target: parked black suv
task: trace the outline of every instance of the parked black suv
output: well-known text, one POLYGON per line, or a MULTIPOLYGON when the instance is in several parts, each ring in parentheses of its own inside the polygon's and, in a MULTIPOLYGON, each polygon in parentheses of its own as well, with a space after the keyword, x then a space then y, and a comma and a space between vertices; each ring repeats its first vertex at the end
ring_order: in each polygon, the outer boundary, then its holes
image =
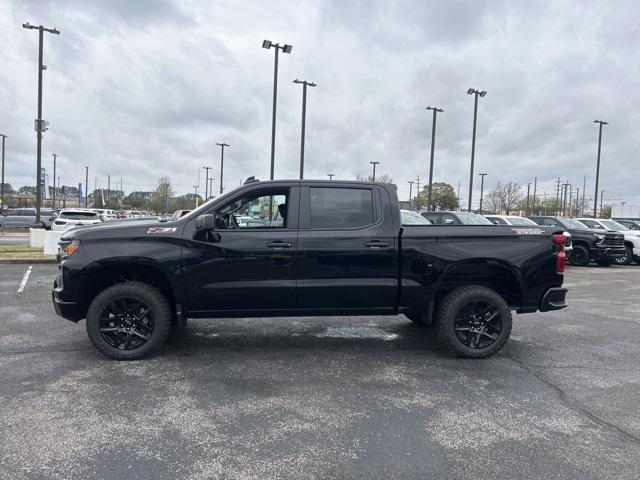
POLYGON ((578 221, 570 217, 539 216, 541 217, 529 217, 539 225, 563 228, 571 234, 572 238, 573 249, 568 258, 570 263, 577 266, 587 266, 592 259, 598 264, 604 266, 613 264, 615 259, 625 255, 624 236, 622 233, 604 230, 590 229, 585 225, 578 221))

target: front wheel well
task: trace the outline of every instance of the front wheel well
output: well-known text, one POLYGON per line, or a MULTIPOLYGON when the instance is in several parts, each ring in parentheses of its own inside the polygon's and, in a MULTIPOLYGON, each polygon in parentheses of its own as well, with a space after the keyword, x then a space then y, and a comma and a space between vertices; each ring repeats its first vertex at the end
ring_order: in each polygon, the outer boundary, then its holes
POLYGON ((176 301, 172 286, 166 276, 159 268, 144 264, 132 265, 117 264, 117 265, 102 266, 90 269, 83 279, 84 287, 81 295, 82 301, 79 306, 81 315, 81 319, 85 317, 89 307, 97 295, 107 288, 118 283, 129 281, 135 281, 151 285, 160 291, 167 300, 175 316, 176 306, 176 301))

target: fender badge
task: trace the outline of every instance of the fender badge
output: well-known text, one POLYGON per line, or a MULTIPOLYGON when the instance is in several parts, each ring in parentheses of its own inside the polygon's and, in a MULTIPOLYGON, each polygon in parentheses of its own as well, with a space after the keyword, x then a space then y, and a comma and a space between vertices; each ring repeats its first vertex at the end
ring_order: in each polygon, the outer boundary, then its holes
POLYGON ((147 232, 147 234, 168 233, 174 232, 178 229, 175 227, 150 227, 147 232))
POLYGON ((542 229, 528 228, 513 228, 515 229, 511 229, 518 235, 539 235, 543 233, 544 233, 542 229))

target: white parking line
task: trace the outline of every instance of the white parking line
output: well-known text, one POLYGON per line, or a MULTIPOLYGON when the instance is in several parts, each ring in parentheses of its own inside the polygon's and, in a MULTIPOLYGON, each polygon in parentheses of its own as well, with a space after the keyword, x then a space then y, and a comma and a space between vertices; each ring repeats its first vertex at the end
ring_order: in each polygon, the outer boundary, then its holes
POLYGON ((17 291, 17 294, 21 294, 24 290, 26 286, 29 277, 32 270, 32 266, 29 266, 25 273, 17 291))

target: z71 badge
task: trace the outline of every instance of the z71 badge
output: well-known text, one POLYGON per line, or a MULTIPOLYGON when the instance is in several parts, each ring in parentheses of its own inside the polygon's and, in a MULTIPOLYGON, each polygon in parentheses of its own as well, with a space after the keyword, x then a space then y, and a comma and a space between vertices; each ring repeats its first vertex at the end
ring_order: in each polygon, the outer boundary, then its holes
POLYGON ((147 232, 148 234, 169 233, 175 232, 178 229, 175 227, 150 227, 147 232))
POLYGON ((511 229, 518 235, 540 235, 544 232, 543 231, 542 229, 530 228, 513 228, 515 229, 511 229))

